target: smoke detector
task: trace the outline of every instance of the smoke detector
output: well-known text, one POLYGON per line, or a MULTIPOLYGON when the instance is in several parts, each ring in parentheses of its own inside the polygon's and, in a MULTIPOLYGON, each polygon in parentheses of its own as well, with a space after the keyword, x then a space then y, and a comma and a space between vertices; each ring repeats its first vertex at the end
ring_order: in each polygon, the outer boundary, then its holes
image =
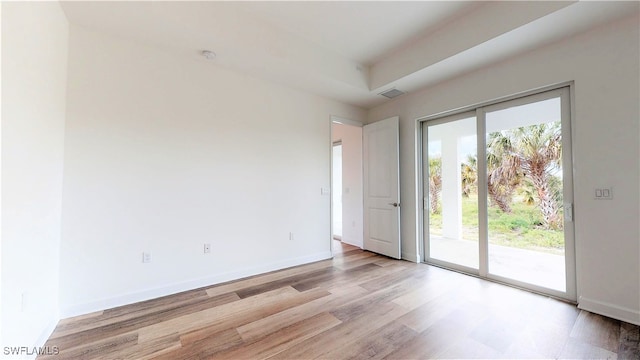
POLYGON ((378 94, 384 96, 390 99, 392 99, 401 95, 405 93, 404 92, 394 88, 387 90, 380 93, 378 94))
POLYGON ((216 55, 213 51, 207 50, 203 50, 201 53, 202 56, 209 60, 211 60, 215 59, 216 55))

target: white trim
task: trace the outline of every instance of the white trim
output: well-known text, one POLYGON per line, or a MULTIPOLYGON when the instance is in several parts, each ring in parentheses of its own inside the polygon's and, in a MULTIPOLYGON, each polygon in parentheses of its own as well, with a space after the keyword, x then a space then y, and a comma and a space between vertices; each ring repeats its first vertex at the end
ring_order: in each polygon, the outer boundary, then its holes
MULTIPOLYGON (((33 345, 29 347, 30 350, 35 348, 36 349, 43 348, 50 337, 53 333, 60 319, 59 315, 57 311, 54 317, 47 325, 42 331, 33 345)), ((37 359, 37 352, 33 352, 33 354, 29 354, 9 355, 6 359, 37 359)), ((4 346, 9 344, 2 343, 4 346)), ((52 347, 56 345, 54 344, 52 347)))
POLYGON ((332 258, 334 256, 335 252, 333 241, 334 230, 333 227, 334 218, 333 209, 334 204, 333 203, 333 174, 334 176, 333 167, 333 153, 334 147, 333 136, 333 132, 334 116, 330 116, 329 129, 329 142, 330 144, 328 152, 329 152, 329 187, 330 191, 329 202, 329 249, 332 258))
POLYGON ((207 287, 226 282, 240 279, 273 271, 279 270, 323 260, 332 259, 331 251, 326 251, 317 254, 271 263, 266 265, 229 272, 209 277, 191 280, 157 288, 144 290, 139 292, 130 293, 106 299, 86 303, 67 306, 61 309, 60 318, 67 318, 81 315, 156 298, 203 287, 207 287))
POLYGON ((425 159, 428 159, 428 146, 424 146, 425 139, 428 139, 428 127, 427 123, 416 120, 420 134, 418 137, 420 140, 418 153, 420 154, 416 158, 419 164, 417 164, 420 169, 417 180, 416 180, 421 191, 416 201, 418 206, 417 211, 417 218, 420 223, 420 231, 416 233, 418 242, 421 246, 421 252, 422 258, 425 263, 430 259, 430 241, 428 227, 429 229, 429 210, 425 208, 425 202, 429 202, 428 180, 425 183, 425 179, 428 179, 429 168, 428 160, 425 163, 425 159))
POLYGON ((566 290, 565 292, 558 290, 518 280, 504 276, 489 273, 485 278, 488 280, 498 283, 507 285, 527 291, 559 299, 563 301, 576 304, 575 300, 568 297, 566 290))
POLYGON ((363 127, 364 124, 360 122, 332 115, 331 118, 331 122, 334 123, 342 124, 347 125, 359 127, 363 127))
POLYGON ((416 198, 415 207, 416 224, 415 231, 416 257, 418 264, 421 259, 421 254, 423 260, 426 251, 422 241, 423 237, 419 234, 424 234, 424 206, 425 202, 424 185, 421 180, 424 169, 424 160, 426 157, 426 149, 423 149, 422 143, 424 135, 422 129, 423 124, 417 120, 415 123, 415 157, 416 161, 415 166, 415 193, 417 194, 416 198))
POLYGON ((478 234, 478 255, 479 261, 478 272, 481 277, 486 278, 489 274, 489 256, 488 211, 489 207, 488 200, 487 176, 486 129, 486 113, 485 108, 481 107, 476 110, 476 128, 477 150, 476 156, 477 160, 476 166, 477 171, 478 215, 479 236, 478 234))
POLYGON ((340 240, 343 244, 347 244, 353 246, 357 248, 362 249, 362 245, 349 242, 348 240, 340 240))
POLYGON ((515 107, 526 105, 551 99, 559 98, 565 92, 569 85, 565 85, 565 86, 553 89, 548 90, 543 92, 535 93, 529 95, 518 97, 508 100, 497 102, 490 105, 483 106, 485 113, 494 112, 510 108, 515 107))
POLYGON ((563 207, 567 204, 571 204, 573 214, 570 221, 564 220, 565 258, 566 293, 569 298, 575 301, 578 295, 577 288, 577 261, 575 231, 575 199, 574 195, 575 189, 574 175, 575 169, 575 160, 573 155, 574 123, 574 119, 572 109, 573 104, 571 94, 573 91, 573 82, 569 86, 559 89, 561 98, 562 164, 571 164, 570 168, 563 165, 563 207), (570 186, 566 186, 567 182, 570 186))
POLYGON ((426 264, 457 272, 477 277, 482 279, 489 280, 485 277, 481 277, 479 273, 479 269, 475 269, 471 267, 433 258, 425 258, 426 264))
MULTIPOLYGON (((43 330, 36 341, 33 347, 38 348, 43 348, 50 337, 53 333, 59 321, 60 317, 58 313, 56 313, 54 318, 43 330)), ((33 355, 27 355, 26 359, 36 359, 38 355, 34 353, 33 355)))
POLYGON ((633 324, 640 326, 640 310, 632 309, 605 302, 598 301, 580 296, 578 306, 578 308, 584 310, 633 324))
POLYGON ((412 262, 416 263, 420 263, 420 256, 417 254, 412 253, 408 253, 402 252, 401 255, 401 259, 412 262))

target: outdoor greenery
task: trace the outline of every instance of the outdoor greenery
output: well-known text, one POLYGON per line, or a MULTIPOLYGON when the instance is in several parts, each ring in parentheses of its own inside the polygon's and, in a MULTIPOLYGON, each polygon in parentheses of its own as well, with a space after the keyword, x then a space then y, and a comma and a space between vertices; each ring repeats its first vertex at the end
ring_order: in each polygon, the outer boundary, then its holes
POLYGON ((440 194, 442 187, 442 168, 441 166, 442 162, 440 157, 435 158, 429 158, 429 169, 430 173, 429 182, 430 208, 432 213, 440 213, 441 210, 439 205, 440 201, 440 194))
MULTIPOLYGON (((524 198, 516 196, 511 213, 506 213, 494 206, 489 207, 488 214, 489 240, 491 244, 501 245, 536 250, 560 254, 564 252, 564 235, 562 230, 547 230, 541 227, 542 217, 539 210, 535 205, 525 203, 524 198)), ((478 217, 477 194, 462 198, 462 216, 463 238, 467 240, 478 240, 478 217)), ((435 235, 442 235, 442 213, 430 214, 430 231, 435 235)))
MULTIPOLYGON (((487 138, 487 193, 489 198, 488 221, 490 242, 522 248, 534 248, 554 252, 563 249, 562 194, 561 165, 562 153, 560 123, 554 122, 528 126, 491 133, 487 138)), ((462 197, 463 229, 464 237, 468 239, 477 239, 478 226, 477 205, 477 183, 478 173, 476 156, 468 156, 461 166, 462 181, 461 185, 462 197)), ((441 227, 441 213, 440 194, 442 187, 441 157, 431 157, 429 161, 429 175, 430 219, 432 231, 438 232, 441 227)))

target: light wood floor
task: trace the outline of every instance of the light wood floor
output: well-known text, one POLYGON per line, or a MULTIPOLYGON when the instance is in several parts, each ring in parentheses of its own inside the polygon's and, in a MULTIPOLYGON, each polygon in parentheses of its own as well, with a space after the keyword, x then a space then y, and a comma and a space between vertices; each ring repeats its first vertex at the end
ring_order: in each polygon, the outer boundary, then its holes
POLYGON ((333 259, 113 309, 61 321, 46 345, 59 347, 61 353, 51 359, 267 359, 311 359, 383 358, 396 359, 433 358, 445 359, 498 358, 640 359, 640 335, 638 327, 576 309, 574 305, 426 265, 393 260, 338 243, 339 252, 333 259))

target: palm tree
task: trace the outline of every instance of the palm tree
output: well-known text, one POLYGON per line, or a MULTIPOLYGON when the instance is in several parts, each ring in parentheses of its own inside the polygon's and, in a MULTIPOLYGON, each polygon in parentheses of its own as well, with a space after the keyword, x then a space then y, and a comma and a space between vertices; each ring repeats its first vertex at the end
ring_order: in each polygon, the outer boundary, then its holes
POLYGON ((430 212, 434 214, 439 213, 439 198, 442 187, 442 161, 441 157, 436 157, 432 158, 429 158, 429 190, 430 212))
POLYGON ((525 178, 525 179, 520 186, 518 190, 519 195, 522 197, 522 202, 528 205, 534 205, 535 203, 535 189, 530 181, 525 178))
POLYGON ((469 154, 466 161, 461 164, 462 191, 463 197, 469 197, 472 192, 476 189, 477 185, 477 157, 474 155, 469 154))
POLYGON ((554 172, 561 168, 562 147, 560 122, 533 125, 509 130, 509 136, 512 142, 511 150, 516 157, 520 167, 535 189, 539 206, 541 210, 545 227, 555 229, 560 228, 562 224, 559 214, 559 195, 558 186, 554 186, 554 172))
POLYGON ((499 207, 502 212, 511 213, 511 206, 513 194, 518 186, 521 182, 522 176, 519 158, 514 152, 512 138, 508 131, 490 133, 487 145, 487 186, 488 194, 493 205, 499 207))

